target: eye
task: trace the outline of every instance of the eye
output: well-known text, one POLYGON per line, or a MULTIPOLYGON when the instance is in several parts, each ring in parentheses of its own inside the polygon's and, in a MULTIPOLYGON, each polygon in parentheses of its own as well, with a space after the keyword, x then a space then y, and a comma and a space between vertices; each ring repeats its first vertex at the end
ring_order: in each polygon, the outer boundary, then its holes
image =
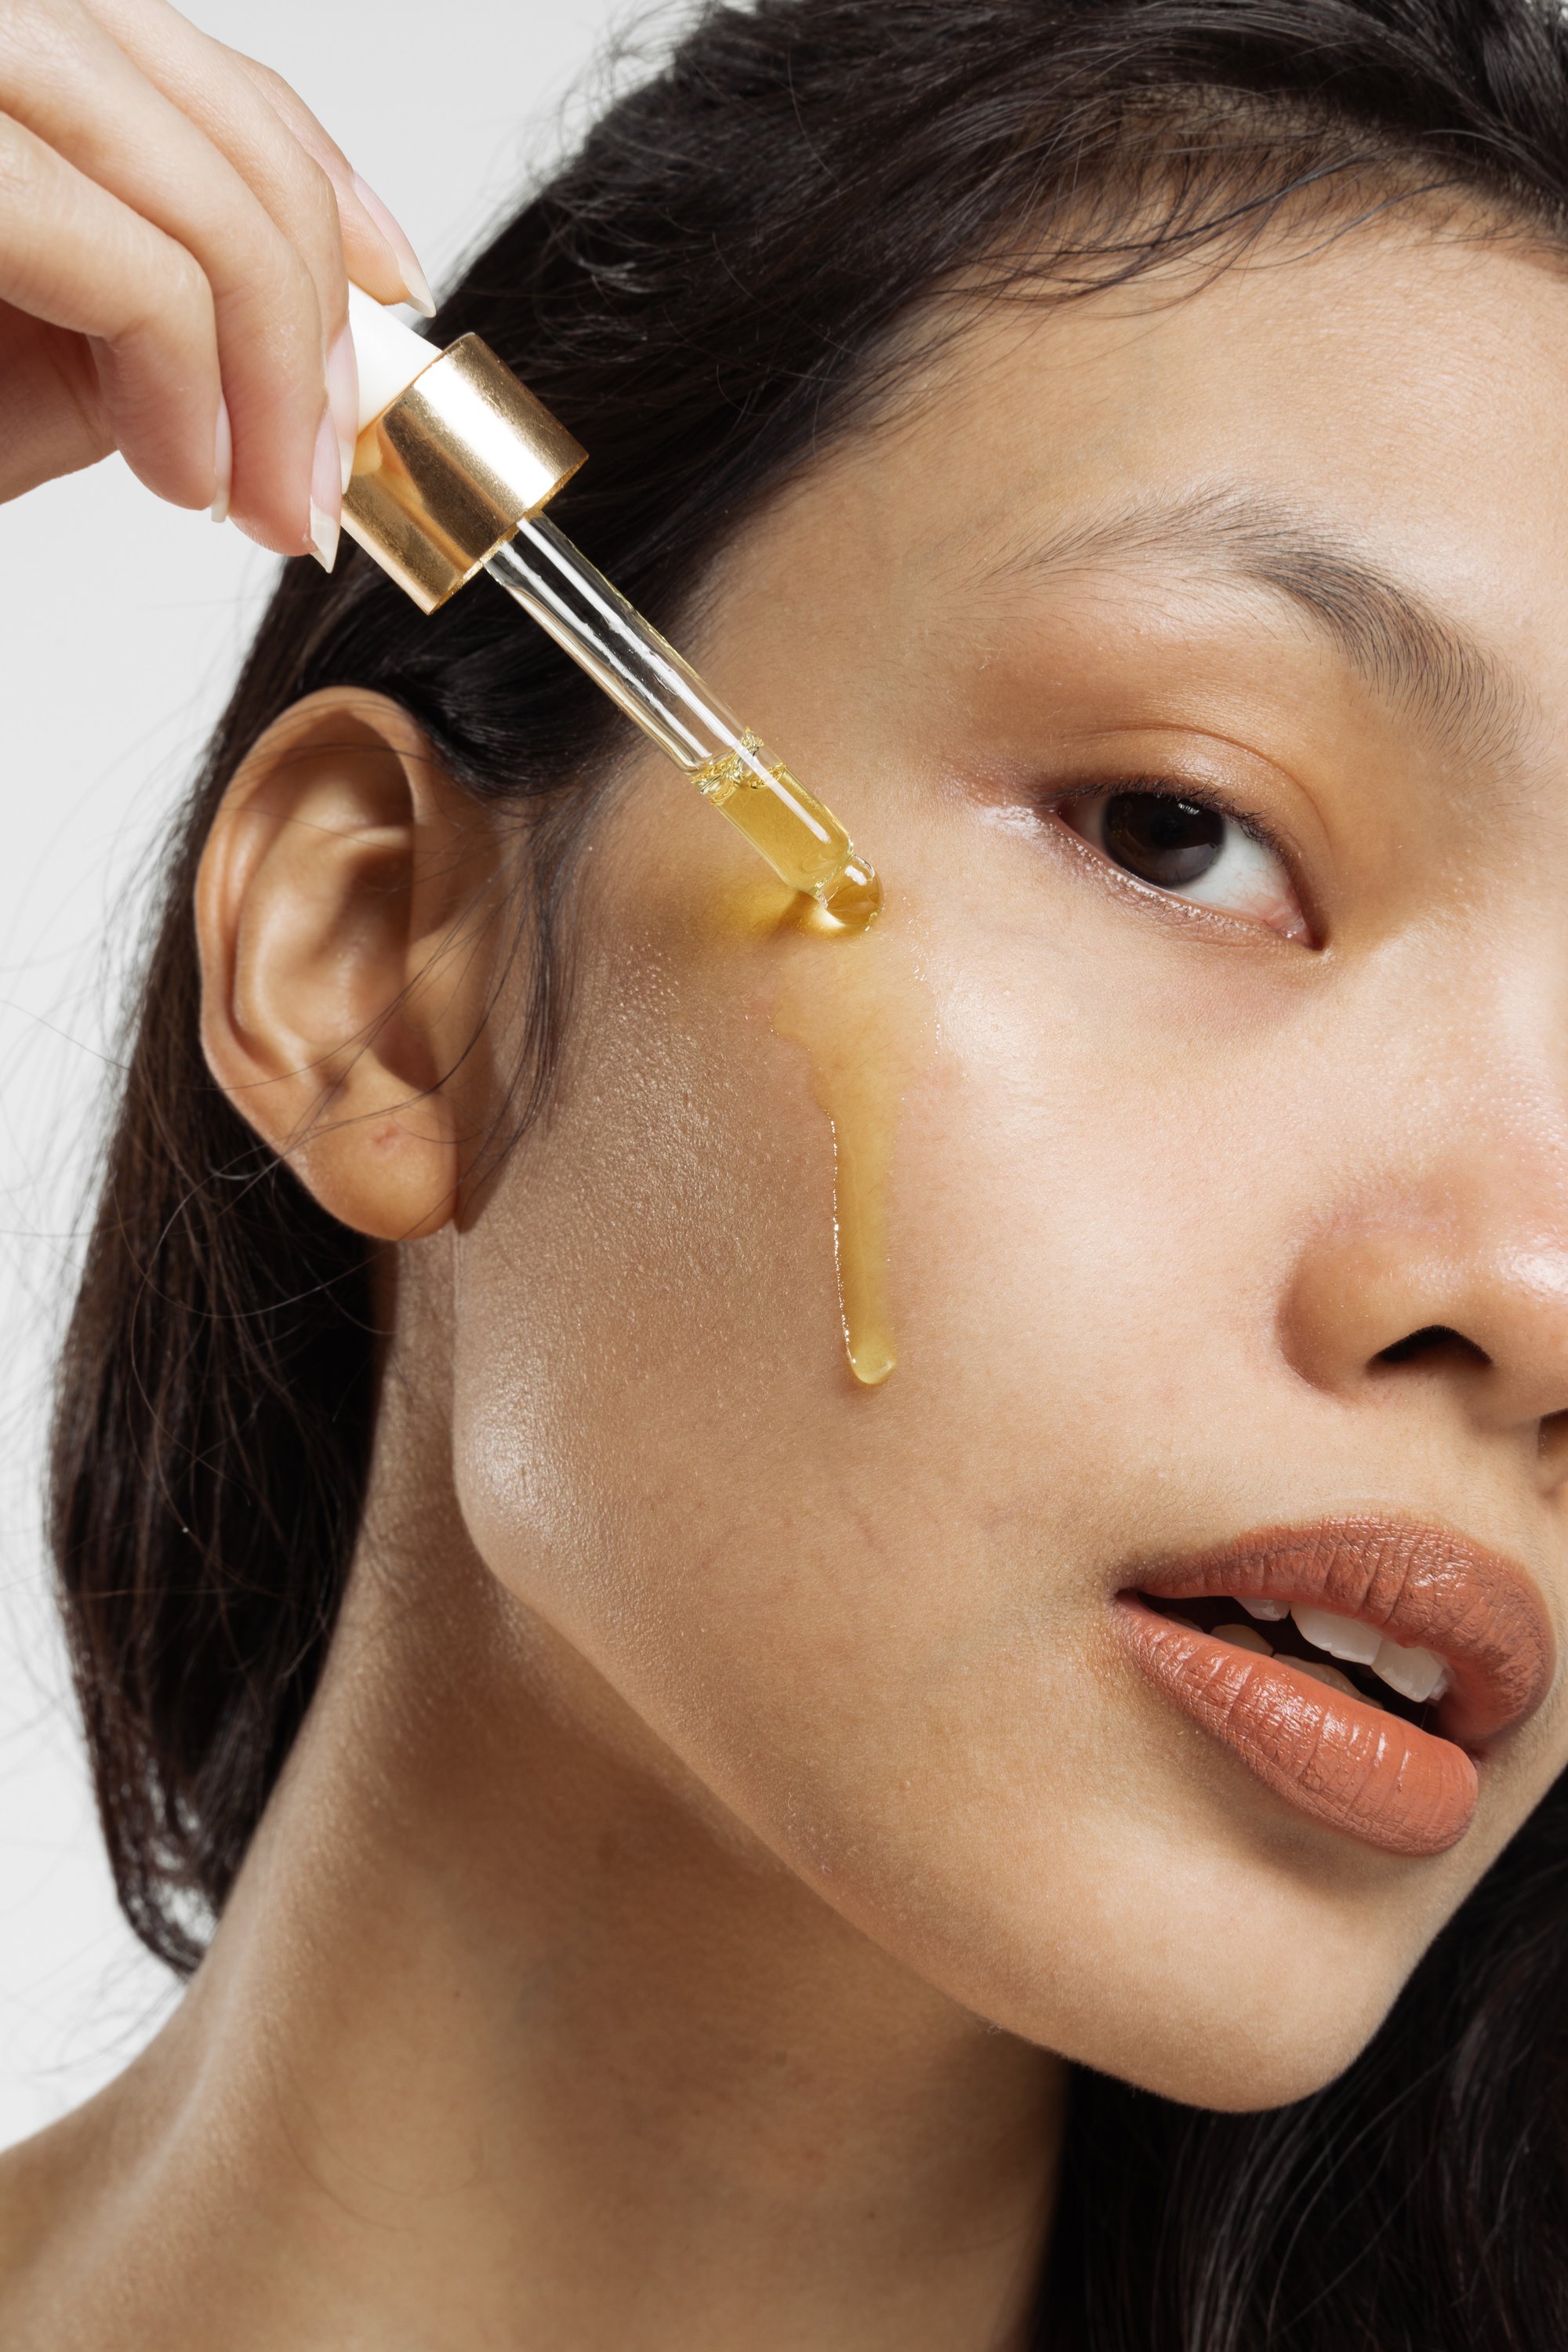
POLYGON ((1075 795, 1057 806, 1060 819, 1112 863, 1147 886, 1197 905, 1266 925, 1294 940, 1309 940, 1310 929, 1282 857, 1255 833, 1217 805, 1162 790, 1126 788, 1075 795))

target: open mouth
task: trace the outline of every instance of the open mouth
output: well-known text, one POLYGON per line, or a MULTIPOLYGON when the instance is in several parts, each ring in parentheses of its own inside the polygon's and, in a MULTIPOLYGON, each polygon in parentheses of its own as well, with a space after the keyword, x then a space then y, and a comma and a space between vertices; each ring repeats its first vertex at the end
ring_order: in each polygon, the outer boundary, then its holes
POLYGON ((1550 1685, 1555 1659, 1552 1629, 1531 1580, 1514 1563, 1445 1529, 1369 1517, 1258 1532, 1211 1551, 1168 1558, 1141 1569, 1116 1597, 1114 1621, 1135 1661, 1161 1691, 1299 1811, 1388 1852, 1414 1856, 1443 1853, 1466 1833, 1479 1798, 1478 1766, 1501 1735, 1536 1709, 1550 1685))
POLYGON ((1364 1702, 1423 1729, 1434 1728, 1440 1701, 1449 1686, 1449 1669, 1436 1654, 1422 1646, 1401 1646, 1361 1622, 1300 1602, 1291 1607, 1274 1600, 1218 1595, 1170 1602, 1145 1594, 1147 1604, 1176 1622, 1185 1623, 1253 1654, 1288 1659, 1323 1686, 1364 1702))

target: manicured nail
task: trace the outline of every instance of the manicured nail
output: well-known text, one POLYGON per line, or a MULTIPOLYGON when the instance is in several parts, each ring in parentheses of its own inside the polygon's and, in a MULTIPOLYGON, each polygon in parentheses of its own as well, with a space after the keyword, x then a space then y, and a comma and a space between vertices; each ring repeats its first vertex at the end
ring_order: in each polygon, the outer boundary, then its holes
POLYGON ((314 551, 324 570, 332 571, 339 541, 341 501, 341 458, 336 427, 330 411, 322 416, 314 450, 310 511, 310 533, 314 551))
POLYGON ((220 392, 216 425, 215 468, 216 493, 209 511, 213 521, 220 525, 226 520, 229 511, 232 485, 232 466, 233 457, 231 423, 226 401, 220 392))
POLYGON ((311 501, 310 508, 310 531, 315 557, 325 572, 331 573, 334 567, 340 535, 340 526, 334 519, 311 501))
POLYGON ((345 321, 332 343, 327 356, 326 375, 330 409, 338 437, 342 490, 346 491, 353 471, 358 431, 359 400, 357 368, 351 330, 345 321))
POLYGON ((398 263, 407 298, 414 308, 427 318, 436 316, 436 307, 428 282, 406 235, 384 203, 356 173, 352 183, 360 201, 390 246, 398 263))

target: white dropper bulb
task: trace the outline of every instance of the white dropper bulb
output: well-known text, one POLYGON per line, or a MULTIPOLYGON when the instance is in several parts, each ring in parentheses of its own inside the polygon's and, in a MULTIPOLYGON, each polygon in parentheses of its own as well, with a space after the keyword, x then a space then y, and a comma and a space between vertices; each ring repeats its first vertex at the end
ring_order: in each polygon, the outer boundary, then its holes
POLYGON ((360 404, 358 425, 361 432, 441 355, 441 350, 351 283, 348 289, 349 320, 358 371, 360 404))

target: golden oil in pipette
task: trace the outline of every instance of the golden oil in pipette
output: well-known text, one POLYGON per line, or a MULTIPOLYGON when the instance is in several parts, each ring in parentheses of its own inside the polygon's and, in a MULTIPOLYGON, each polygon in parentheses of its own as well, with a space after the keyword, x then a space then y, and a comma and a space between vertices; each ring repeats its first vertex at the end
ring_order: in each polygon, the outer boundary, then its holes
POLYGON ((738 738, 739 747, 714 758, 691 772, 693 781, 707 800, 733 824, 786 884, 814 899, 843 929, 855 933, 867 929, 883 904, 880 881, 869 865, 857 855, 847 834, 830 812, 801 785, 782 761, 772 760, 758 738, 748 730, 738 738))
POLYGON ((487 561, 489 572, 743 835, 787 887, 809 896, 846 932, 864 930, 881 906, 881 885, 837 818, 719 702, 695 670, 543 515, 525 520, 487 561))

